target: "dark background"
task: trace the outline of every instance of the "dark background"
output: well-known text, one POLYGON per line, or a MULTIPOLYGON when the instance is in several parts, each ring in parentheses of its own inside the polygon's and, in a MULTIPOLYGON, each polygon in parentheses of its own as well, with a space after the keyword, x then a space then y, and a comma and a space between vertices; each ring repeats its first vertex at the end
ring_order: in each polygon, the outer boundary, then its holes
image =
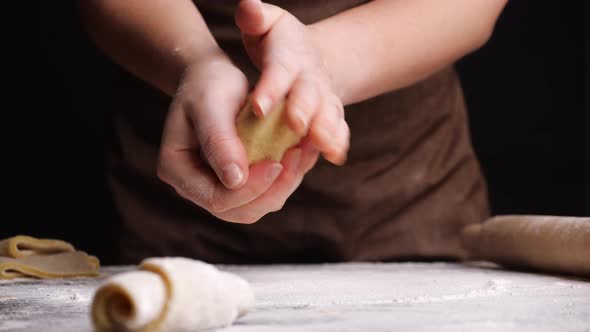
MULTIPOLYGON (((460 61, 458 66, 470 112, 473 141, 489 184, 490 198, 494 214, 515 213, 578 215, 590 215, 590 127, 588 81, 590 74, 589 52, 590 18, 585 1, 572 1, 563 6, 551 1, 519 0, 510 2, 500 19, 493 38, 484 48, 460 61)), ((3 214, 0 218, 0 239, 19 233, 65 239, 109 262, 113 258, 111 228, 116 216, 102 174, 102 149, 108 126, 108 110, 100 98, 107 76, 123 74, 94 48, 82 31, 70 1, 41 2, 35 6, 33 19, 21 21, 9 31, 13 38, 3 50, 10 59, 4 61, 5 82, 9 85, 2 122, 3 214)))

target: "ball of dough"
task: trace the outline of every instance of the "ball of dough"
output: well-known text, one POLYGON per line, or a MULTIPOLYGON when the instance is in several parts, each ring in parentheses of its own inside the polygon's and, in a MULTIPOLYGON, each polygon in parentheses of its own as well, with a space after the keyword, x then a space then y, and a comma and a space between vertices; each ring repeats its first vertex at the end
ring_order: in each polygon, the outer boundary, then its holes
POLYGON ((242 109, 236 120, 237 132, 246 150, 248 160, 250 164, 269 159, 276 161, 280 161, 287 150, 299 143, 302 137, 291 130, 287 122, 285 114, 284 101, 280 101, 263 119, 258 118, 253 112, 252 107, 250 102, 242 109))

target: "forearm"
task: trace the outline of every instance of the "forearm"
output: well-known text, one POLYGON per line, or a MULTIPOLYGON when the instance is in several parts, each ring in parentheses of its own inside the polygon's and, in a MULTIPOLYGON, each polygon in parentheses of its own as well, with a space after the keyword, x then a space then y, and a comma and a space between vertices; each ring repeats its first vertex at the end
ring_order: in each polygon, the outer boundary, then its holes
POLYGON ((80 0, 79 7, 82 21, 95 42, 108 56, 132 73, 168 94, 173 94, 184 69, 188 64, 210 56, 218 56, 222 53, 194 4, 189 0, 80 0))
POLYGON ((320 48, 336 89, 345 104, 355 103, 389 91, 395 90, 412 84, 439 70, 480 47, 488 40, 498 16, 507 0, 488 0, 484 1, 460 0, 435 1, 431 0, 377 0, 344 12, 310 26, 313 37, 320 48))

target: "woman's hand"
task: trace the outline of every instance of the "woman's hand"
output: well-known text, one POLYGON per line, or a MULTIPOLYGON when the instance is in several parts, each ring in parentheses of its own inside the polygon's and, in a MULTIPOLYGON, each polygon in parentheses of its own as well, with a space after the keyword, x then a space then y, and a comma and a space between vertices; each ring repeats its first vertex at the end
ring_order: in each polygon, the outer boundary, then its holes
POLYGON ((159 157, 158 174, 166 182, 173 186, 179 194, 213 213, 224 211, 248 203, 266 191, 278 176, 283 168, 280 164, 271 162, 263 163, 249 171, 244 149, 235 131, 235 117, 245 100, 248 90, 248 83, 242 72, 237 68, 222 54, 198 62, 187 67, 183 74, 169 111, 163 134, 159 157))
POLYGON ((251 59, 261 72, 261 76, 252 94, 254 109, 258 116, 262 116, 271 110, 273 105, 283 98, 287 97, 286 112, 292 129, 301 134, 308 134, 309 141, 321 152, 328 161, 337 164, 344 163, 349 146, 349 128, 344 119, 344 108, 334 88, 322 58, 307 27, 289 13, 278 7, 263 3, 259 0, 241 0, 236 11, 236 22, 242 32, 244 44, 251 59))
POLYGON ((159 155, 158 176, 173 187, 180 195, 198 205, 223 220, 242 223, 253 223, 268 213, 280 209, 285 201, 300 183, 305 172, 311 168, 317 159, 317 152, 307 143, 288 152, 282 162, 263 161, 249 168, 243 146, 237 135, 235 125, 236 115, 245 102, 248 90, 248 83, 243 73, 230 62, 225 55, 220 54, 187 66, 172 102, 165 126, 159 155))

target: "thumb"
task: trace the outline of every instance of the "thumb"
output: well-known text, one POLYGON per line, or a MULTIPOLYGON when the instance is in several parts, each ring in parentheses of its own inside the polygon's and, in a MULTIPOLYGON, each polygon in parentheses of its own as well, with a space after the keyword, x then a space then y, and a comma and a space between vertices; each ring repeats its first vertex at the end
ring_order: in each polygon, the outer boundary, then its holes
POLYGON ((235 123, 235 113, 231 112, 203 112, 202 116, 199 116, 198 121, 193 120, 193 124, 199 141, 202 155, 225 186, 230 189, 236 189, 242 187, 247 181, 249 169, 245 151, 242 143, 237 134, 235 123))
POLYGON ((278 7, 272 5, 266 4, 259 0, 240 0, 235 13, 235 21, 241 32, 246 35, 256 36, 266 34, 279 19, 283 13, 283 10, 278 7))

